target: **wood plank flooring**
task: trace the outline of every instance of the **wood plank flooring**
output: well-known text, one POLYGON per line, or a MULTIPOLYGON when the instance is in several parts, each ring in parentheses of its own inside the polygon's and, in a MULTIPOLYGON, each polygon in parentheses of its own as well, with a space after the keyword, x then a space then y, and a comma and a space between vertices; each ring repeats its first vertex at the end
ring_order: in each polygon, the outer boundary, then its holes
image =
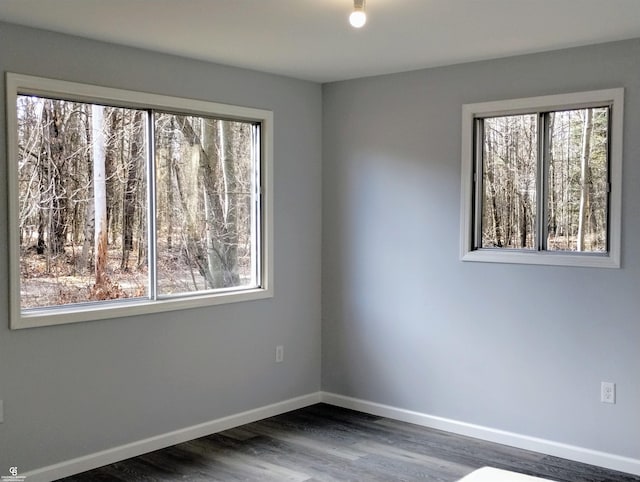
POLYGON ((154 452, 63 479, 67 482, 123 481, 127 482, 182 481, 284 481, 308 482, 383 481, 415 481, 454 482, 477 468, 487 465, 563 482, 640 482, 640 477, 501 445, 323 404, 319 404, 154 452))

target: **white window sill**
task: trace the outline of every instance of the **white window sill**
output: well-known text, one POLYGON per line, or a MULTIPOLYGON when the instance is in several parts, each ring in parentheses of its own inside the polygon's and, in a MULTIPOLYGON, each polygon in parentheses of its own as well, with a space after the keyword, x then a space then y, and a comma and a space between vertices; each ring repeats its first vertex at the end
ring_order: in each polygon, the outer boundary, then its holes
POLYGON ((235 291, 227 293, 214 293, 189 297, 169 298, 155 300, 137 299, 107 301, 99 304, 86 304, 72 305, 56 308, 49 308, 29 310, 12 318, 11 329, 20 329, 81 322, 115 318, 122 318, 132 316, 197 308, 223 304, 271 298, 273 294, 270 289, 254 288, 243 291, 235 291))
POLYGON ((619 257, 608 253, 599 254, 595 253, 555 252, 543 252, 516 250, 494 249, 480 249, 467 252, 461 256, 461 261, 516 264, 529 264, 558 266, 581 267, 604 268, 620 268, 620 263, 619 257))

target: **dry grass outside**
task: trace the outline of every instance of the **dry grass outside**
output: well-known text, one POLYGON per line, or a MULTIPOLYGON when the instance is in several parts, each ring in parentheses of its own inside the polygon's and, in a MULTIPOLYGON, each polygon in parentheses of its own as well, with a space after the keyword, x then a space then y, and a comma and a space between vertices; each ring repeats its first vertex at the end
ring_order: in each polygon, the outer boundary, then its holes
MULTIPOLYGON (((23 251, 21 257, 21 309, 29 309, 119 299, 142 298, 147 297, 148 271, 146 264, 139 265, 137 258, 132 251, 128 270, 121 269, 122 249, 118 244, 110 245, 107 254, 107 265, 105 281, 100 287, 95 284, 95 274, 93 269, 82 268, 81 247, 68 245, 64 254, 50 257, 47 263, 47 254, 39 254, 32 248, 23 251)), ((193 292, 207 289, 206 280, 196 267, 190 267, 184 260, 183 253, 180 247, 167 248, 165 243, 159 241, 160 252, 167 253, 158 259, 157 267, 159 275, 158 286, 159 291, 164 294, 173 294, 193 292)), ((250 284, 250 267, 247 259, 241 269, 241 285, 250 284)))
MULTIPOLYGON (((559 235, 555 236, 550 235, 547 243, 548 245, 548 250, 553 251, 563 251, 576 252, 578 243, 576 235, 568 236, 559 235)), ((584 247, 583 252, 603 253, 606 252, 606 243, 604 240, 602 235, 594 234, 587 234, 584 239, 584 247)))
POLYGON ((108 250, 107 271, 105 281, 102 286, 96 286, 94 270, 81 267, 81 249, 73 249, 68 248, 64 253, 47 259, 47 255, 37 253, 33 248, 22 252, 21 259, 21 308, 25 309, 118 299, 142 297, 146 295, 147 277, 147 269, 146 265, 125 270, 120 269, 121 249, 114 247, 108 250))

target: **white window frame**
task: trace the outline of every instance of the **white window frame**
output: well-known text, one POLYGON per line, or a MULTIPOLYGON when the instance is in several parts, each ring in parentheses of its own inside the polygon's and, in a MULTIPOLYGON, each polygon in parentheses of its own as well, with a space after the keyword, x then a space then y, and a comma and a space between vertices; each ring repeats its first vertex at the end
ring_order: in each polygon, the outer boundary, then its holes
POLYGON ((468 104, 462 105, 462 137, 460 255, 461 261, 550 265, 581 267, 620 268, 622 156, 624 88, 619 88, 601 90, 468 104), (582 108, 596 105, 611 105, 610 124, 609 177, 610 187, 608 210, 608 251, 602 254, 598 253, 522 250, 498 248, 479 248, 474 245, 474 225, 475 221, 474 204, 474 180, 476 140, 474 133, 475 119, 480 118, 582 108))
POLYGON ((136 315, 163 312, 254 300, 273 297, 273 130, 273 112, 267 110, 112 88, 12 73, 6 73, 7 144, 9 205, 10 295, 10 329, 17 329, 132 316, 136 315), (259 260, 260 284, 257 288, 226 289, 214 292, 194 293, 175 298, 149 299, 131 299, 87 304, 52 307, 22 311, 20 301, 20 256, 18 215, 19 209, 18 175, 17 96, 22 94, 57 97, 80 102, 96 103, 131 108, 164 110, 189 115, 197 115, 260 123, 260 174, 261 180, 260 201, 261 211, 258 215, 259 260))

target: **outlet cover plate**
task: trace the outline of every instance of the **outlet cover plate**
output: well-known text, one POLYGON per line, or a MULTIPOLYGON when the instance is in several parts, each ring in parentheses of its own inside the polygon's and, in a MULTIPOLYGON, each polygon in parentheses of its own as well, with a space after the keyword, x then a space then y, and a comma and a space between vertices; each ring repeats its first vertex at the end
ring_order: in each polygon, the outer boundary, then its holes
POLYGON ((616 404, 616 396, 615 383, 610 382, 606 382, 602 381, 601 384, 601 402, 603 403, 616 404))

